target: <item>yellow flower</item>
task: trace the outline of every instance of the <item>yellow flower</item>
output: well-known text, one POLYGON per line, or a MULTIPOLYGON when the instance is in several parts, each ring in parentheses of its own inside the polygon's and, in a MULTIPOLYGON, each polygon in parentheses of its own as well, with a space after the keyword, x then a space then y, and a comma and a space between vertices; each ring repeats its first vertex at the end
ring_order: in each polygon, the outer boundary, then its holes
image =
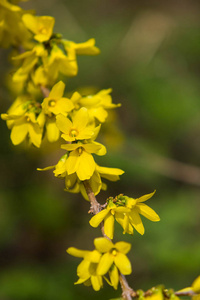
POLYGON ((23 21, 25 25, 29 30, 35 34, 34 37, 34 39, 42 43, 49 40, 53 32, 53 28, 54 26, 55 20, 53 17, 47 16, 41 16, 41 17, 30 15, 32 14, 24 14, 22 18, 23 21))
POLYGON ((102 275, 106 274, 109 270, 113 264, 117 267, 122 274, 125 275, 131 274, 132 270, 131 264, 129 260, 126 255, 130 250, 131 249, 131 245, 130 243, 122 242, 118 242, 114 244, 109 240, 106 238, 102 237, 94 239, 94 243, 96 250, 103 254, 100 259, 97 269, 97 274, 102 275))
POLYGON ((111 93, 112 89, 108 89, 106 90, 102 90, 95 95, 86 96, 81 98, 79 101, 80 105, 87 108, 90 116, 91 118, 95 118, 102 123, 105 122, 106 119, 108 115, 107 110, 108 109, 116 108, 117 107, 122 106, 119 104, 113 104, 112 102, 112 98, 109 94, 111 93))
POLYGON ((144 227, 141 219, 139 214, 141 214, 150 220, 155 222, 160 220, 159 216, 155 212, 155 211, 148 206, 142 202, 146 201, 154 195, 155 191, 153 193, 145 195, 137 199, 130 198, 126 196, 120 195, 113 199, 112 197, 108 198, 107 203, 108 201, 106 208, 91 218, 90 223, 91 227, 98 227, 101 222, 104 221, 104 226, 105 234, 111 239, 113 239, 114 229, 114 219, 123 227, 125 233, 133 234, 133 228, 135 228, 140 234, 144 235, 144 227))
POLYGON ((36 45, 31 51, 27 51, 23 53, 12 58, 14 60, 23 60, 22 66, 14 73, 13 77, 13 81, 16 82, 26 81, 31 73, 32 72, 34 72, 34 69, 37 64, 39 59, 42 59, 48 55, 48 54, 43 45, 36 45))
POLYGON ((11 138, 13 145, 17 145, 24 141, 28 134, 30 142, 34 144, 36 147, 40 147, 41 142, 42 138, 42 128, 40 127, 36 118, 36 115, 32 112, 26 112, 25 114, 19 117, 20 116, 12 115, 7 115, 5 114, 1 117, 5 120, 12 120, 13 122, 11 132, 11 138))
POLYGON ((74 107, 72 101, 67 98, 63 97, 65 86, 65 84, 61 81, 60 81, 56 84, 55 84, 50 92, 49 96, 46 98, 44 100, 42 104, 43 112, 46 114, 51 116, 52 114, 57 115, 57 114, 61 114, 66 116, 68 112, 70 112, 74 107))
POLYGON ((57 80, 59 73, 59 72, 66 76, 76 76, 78 71, 78 68, 76 59, 72 59, 66 56, 63 52, 57 45, 53 45, 49 56, 44 62, 44 66, 46 74, 47 75, 49 79, 48 80, 52 82, 57 80))
POLYGON ((148 219, 155 222, 160 221, 160 219, 158 215, 157 215, 155 211, 145 204, 143 202, 151 198, 155 193, 155 190, 153 193, 147 194, 137 199, 126 197, 126 208, 130 208, 130 212, 126 213, 123 219, 119 218, 117 221, 121 224, 124 230, 124 233, 133 233, 133 230, 132 225, 140 234, 144 235, 144 227, 141 219, 139 214, 143 215, 144 216, 148 219))
POLYGON ((38 108, 38 103, 30 99, 29 95, 20 95, 15 101, 9 109, 7 114, 2 114, 1 117, 2 119, 7 121, 7 125, 10 130, 11 128, 11 138, 13 145, 17 145, 24 141, 28 134, 30 142, 34 144, 36 147, 40 147, 42 136, 43 128, 41 120, 41 110, 39 106, 38 108))
POLYGON ((74 284, 79 284, 83 283, 86 285, 92 285, 93 289, 97 291, 103 286, 103 282, 102 277, 96 273, 96 271, 101 255, 97 250, 90 251, 80 250, 76 248, 72 247, 71 247, 66 250, 68 254, 72 255, 76 257, 82 257, 83 261, 78 265, 77 270, 77 274, 79 278, 77 282, 74 284))
POLYGON ((88 126, 88 114, 87 109, 84 107, 77 111, 71 122, 68 118, 66 118, 62 115, 58 115, 56 119, 57 119, 57 123, 56 121, 57 126, 61 132, 63 132, 64 133, 60 136, 67 141, 73 141, 78 140, 89 139, 94 135, 94 131, 93 128, 88 126))
POLYGON ((93 174, 95 170, 95 162, 93 157, 90 153, 95 153, 97 154, 101 147, 102 146, 91 143, 83 144, 79 142, 76 144, 71 144, 61 145, 61 149, 62 148, 68 151, 71 151, 68 158, 66 162, 66 168, 68 175, 75 173, 77 174, 78 178, 82 181, 89 179, 90 179, 93 174))
POLYGON ((108 201, 108 203, 105 209, 104 209, 97 214, 91 218, 90 222, 89 222, 92 227, 98 227, 100 223, 104 220, 104 231, 107 236, 111 239, 113 239, 114 231, 114 224, 115 218, 116 218, 121 215, 123 218, 124 214, 130 211, 130 209, 123 206, 119 206, 119 207, 111 201, 108 201))

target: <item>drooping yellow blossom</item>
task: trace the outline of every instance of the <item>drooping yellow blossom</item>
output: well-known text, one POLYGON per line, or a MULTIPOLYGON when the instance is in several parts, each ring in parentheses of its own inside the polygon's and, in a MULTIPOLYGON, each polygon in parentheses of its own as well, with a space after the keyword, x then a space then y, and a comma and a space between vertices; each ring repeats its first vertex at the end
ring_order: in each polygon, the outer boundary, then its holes
POLYGON ((101 275, 105 275, 109 270, 113 264, 117 267, 122 274, 125 275, 131 274, 132 270, 131 264, 129 260, 126 255, 130 250, 131 249, 131 245, 130 243, 122 242, 118 242, 114 244, 111 241, 104 237, 95 238, 94 243, 96 250, 103 254, 98 264, 97 270, 97 274, 101 275))
POLYGON ((126 196, 120 195, 114 199, 111 197, 108 199, 106 208, 91 218, 90 223, 91 227, 98 227, 100 223, 104 220, 104 227, 105 233, 109 238, 113 239, 114 229, 114 219, 122 226, 125 233, 133 234, 133 228, 135 228, 140 234, 144 235, 144 227, 141 219, 139 214, 141 214, 150 220, 155 222, 160 220, 159 216, 155 212, 155 211, 145 204, 143 202, 149 199, 154 195, 155 191, 153 193, 145 195, 141 197, 136 199, 130 198, 126 196))
POLYGON ((28 135, 30 143, 33 143, 36 147, 40 147, 42 136, 43 129, 41 117, 41 109, 36 102, 30 99, 30 96, 26 95, 20 95, 16 100, 10 108, 7 114, 2 114, 1 117, 2 119, 7 121, 7 125, 10 130, 11 128, 11 138, 13 145, 17 145, 24 141, 28 135))
POLYGON ((89 179, 90 179, 93 174, 95 170, 95 162, 93 156, 90 154, 93 153, 99 154, 98 153, 102 146, 91 143, 83 144, 79 142, 76 144, 71 144, 61 145, 61 149, 62 148, 68 151, 71 151, 68 158, 66 162, 66 168, 68 175, 75 173, 77 174, 78 178, 82 181, 89 179))
POLYGON ((126 200, 126 207, 130 208, 129 212, 125 214, 123 220, 120 218, 117 220, 122 226, 124 230, 124 233, 131 233, 132 235, 132 227, 134 227, 139 233, 143 235, 144 233, 144 227, 141 219, 140 214, 147 218, 148 219, 154 222, 160 221, 159 217, 154 210, 150 208, 150 207, 143 203, 144 202, 151 198, 155 193, 155 190, 153 193, 147 194, 141 197, 136 199, 127 197, 126 200))
POLYGON ((53 17, 47 16, 39 16, 41 17, 30 15, 32 14, 24 14, 22 18, 23 21, 26 27, 33 33, 34 33, 34 39, 41 43, 49 40, 53 32, 53 28, 54 26, 55 20, 53 17))
POLYGON ((57 123, 56 121, 57 126, 61 132, 63 132, 64 133, 60 136, 67 141, 71 141, 89 139, 94 135, 94 131, 92 126, 88 126, 88 121, 89 117, 88 114, 87 109, 84 107, 77 111, 71 122, 68 118, 66 118, 62 115, 58 115, 56 119, 57 119, 57 123))
POLYGON ((96 249, 92 251, 80 250, 76 248, 72 247, 67 249, 67 253, 76 257, 82 257, 83 259, 79 265, 77 269, 77 274, 79 278, 75 284, 83 283, 86 285, 92 285, 94 290, 98 291, 103 285, 103 278, 115 289, 117 289, 119 281, 119 271, 125 275, 130 274, 132 270, 130 262, 126 255, 129 251, 131 247, 131 244, 124 242, 119 242, 115 244, 105 238, 96 238, 94 241, 95 247, 96 249), (110 280, 104 276, 108 272, 110 280))
POLYGON ((74 108, 72 101, 67 98, 63 97, 65 86, 65 84, 61 81, 58 82, 58 83, 54 85, 50 92, 48 97, 43 100, 42 106, 44 114, 49 115, 51 116, 52 114, 56 115, 61 114, 65 116, 74 108))
POLYGON ((43 129, 40 127, 35 114, 32 112, 26 112, 25 114, 19 117, 20 116, 12 115, 8 115, 4 114, 0 117, 5 120, 12 120, 13 122, 11 132, 11 137, 10 135, 13 145, 17 145, 24 141, 28 134, 30 142, 34 144, 36 147, 40 147, 42 136, 43 129))
MULTIPOLYGON (((65 185, 66 189, 65 190, 72 193, 78 193, 80 192, 86 200, 89 200, 88 196, 85 190, 84 184, 83 183, 78 177, 76 173, 76 172, 69 175, 67 171, 67 166, 68 152, 61 157, 61 158, 55 166, 53 166, 47 167, 42 169, 38 168, 39 171, 46 171, 52 169, 54 169, 53 174, 54 172, 55 177, 57 177, 65 180, 65 185)), ((99 193, 101 189, 104 190, 106 189, 106 185, 102 182, 101 177, 107 177, 105 178, 112 181, 116 181, 119 180, 119 175, 121 175, 124 173, 122 170, 115 168, 111 168, 101 167, 96 164, 96 167, 94 172, 90 178, 89 181, 90 186, 95 195, 99 193)))
POLYGON ((112 90, 113 89, 108 89, 106 90, 102 90, 95 95, 91 95, 83 97, 79 100, 80 106, 86 107, 91 118, 96 118, 99 122, 104 123, 108 115, 107 109, 112 109, 121 106, 121 104, 113 104, 112 102, 112 98, 110 94, 112 90))
POLYGON ((77 274, 79 278, 77 282, 75 282, 75 284, 79 284, 83 283, 86 285, 92 285, 93 289, 96 291, 100 290, 100 289, 103 285, 103 281, 101 276, 96 273, 96 271, 101 255, 97 250, 90 251, 80 250, 76 248, 72 247, 71 247, 66 250, 68 254, 72 255, 76 257, 82 257, 83 261, 78 265, 77 270, 77 274))
POLYGON ((42 44, 37 44, 39 45, 34 46, 32 50, 28 51, 25 52, 17 56, 13 57, 14 60, 23 60, 22 66, 14 73, 13 77, 13 81, 16 82, 24 82, 31 76, 34 71, 39 59, 44 59, 48 54, 47 50, 45 48, 42 44))
POLYGON ((53 45, 51 49, 50 53, 48 57, 45 61, 44 63, 44 67, 46 70, 46 74, 50 81, 56 81, 60 72, 63 75, 71 77, 76 76, 78 71, 78 67, 76 59, 72 59, 70 58, 66 55, 64 53, 57 45, 53 45))
POLYGON ((91 218, 90 222, 89 222, 92 227, 98 227, 100 223, 104 220, 104 230, 106 235, 111 239, 113 239, 114 231, 114 224, 115 218, 116 218, 121 215, 124 216, 124 213, 128 213, 130 211, 129 208, 128 208, 124 206, 118 206, 111 201, 108 201, 108 203, 105 209, 104 209, 97 214, 91 218))

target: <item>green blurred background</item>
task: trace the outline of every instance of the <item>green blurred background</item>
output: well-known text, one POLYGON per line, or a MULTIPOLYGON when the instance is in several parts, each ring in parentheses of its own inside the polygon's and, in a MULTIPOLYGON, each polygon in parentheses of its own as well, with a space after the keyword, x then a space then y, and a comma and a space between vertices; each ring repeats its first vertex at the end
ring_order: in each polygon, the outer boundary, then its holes
MULTIPOLYGON (((132 262, 133 272, 127 279, 134 289, 146 289, 161 283, 168 287, 179 289, 189 285, 200 273, 200 105, 200 2, 192 0, 165 1, 85 0, 81 1, 55 0, 44 1, 34 0, 22 5, 27 9, 34 8, 39 15, 52 15, 56 18, 55 32, 61 32, 66 39, 82 42, 92 37, 96 39, 97 46, 101 49, 101 55, 94 57, 78 57, 79 72, 77 77, 66 81, 66 91, 72 91, 78 87, 113 88, 113 103, 122 103, 122 107, 117 109, 118 119, 116 124, 111 121, 104 127, 101 141, 107 145, 108 155, 95 160, 105 166, 122 168, 125 172, 118 183, 108 183, 108 191, 100 194, 97 198, 102 204, 108 196, 124 193, 135 198, 157 189, 156 195, 147 203, 161 216, 161 221, 155 224, 143 218, 146 231, 143 237, 136 232, 133 236, 123 235, 120 228, 116 226, 115 240, 124 240, 132 243, 132 250, 129 255, 132 262)), ((5 123, 1 120, 0 167, 0 300, 20 300, 109 299, 119 296, 121 291, 115 291, 105 283, 104 289, 99 292, 94 292, 91 287, 77 286, 72 285, 77 279, 76 268, 80 260, 69 256, 65 251, 70 245, 84 249, 93 249, 92 239, 100 235, 100 231, 89 227, 89 203, 82 199, 81 195, 69 194, 63 191, 64 181, 54 178, 51 171, 45 173, 36 171, 36 168, 55 164, 63 152, 52 146, 48 151, 13 146, 9 138, 9 132, 5 123)), ((1 112, 5 112, 13 100, 6 88, 3 74, 9 70, 6 62, 7 50, 1 50, 1 88, 1 112)))

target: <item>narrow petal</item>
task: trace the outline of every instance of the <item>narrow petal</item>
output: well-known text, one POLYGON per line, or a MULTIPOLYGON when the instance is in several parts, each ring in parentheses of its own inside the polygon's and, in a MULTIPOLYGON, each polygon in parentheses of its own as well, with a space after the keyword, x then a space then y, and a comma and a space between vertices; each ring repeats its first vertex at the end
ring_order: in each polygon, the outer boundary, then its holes
POLYGON ((194 281, 192 284, 192 288, 195 293, 200 293, 200 276, 198 276, 194 281))
POLYGON ((130 251, 131 247, 131 244, 126 242, 125 242, 121 241, 123 242, 118 242, 115 244, 115 248, 120 252, 124 254, 126 254, 130 251))
POLYGON ((69 156, 66 162, 66 168, 68 175, 72 174, 76 172, 79 166, 80 161, 79 160, 79 155, 77 151, 72 151, 69 156))
POLYGON ((54 85, 50 93, 48 98, 53 99, 60 99, 63 95, 65 87, 65 84, 61 81, 58 82, 58 83, 54 85))
POLYGON ((104 224, 104 231, 107 236, 111 239, 113 239, 114 229, 114 220, 115 220, 113 215, 110 213, 105 217, 104 224))
POLYGON ((82 278, 86 280, 90 277, 90 274, 89 269, 91 262, 84 259, 83 259, 79 265, 78 264, 77 271, 77 275, 82 278))
POLYGON ((131 223, 136 230, 142 235, 144 234, 144 227, 141 219, 137 210, 137 209, 134 208, 129 214, 129 218, 130 216, 131 223))
POLYGON ((56 124, 60 131, 68 135, 71 127, 72 127, 72 122, 66 117, 61 114, 60 114, 56 116, 56 124))
POLYGON ((100 251, 99 253, 97 250, 92 250, 94 251, 89 251, 84 255, 84 259, 94 263, 98 263, 101 257, 100 251))
POLYGON ((95 162, 93 156, 85 151, 83 151, 81 155, 79 157, 79 165, 77 171, 76 170, 77 175, 81 181, 83 181, 89 179, 90 179, 93 174, 95 170, 95 162))
POLYGON ((131 264, 129 260, 125 254, 121 253, 118 252, 116 256, 115 257, 114 262, 117 267, 119 270, 123 275, 127 275, 131 274, 132 270, 131 264))
POLYGON ((102 222, 109 212, 109 210, 107 209, 105 209, 101 211, 97 214, 93 216, 89 222, 91 226, 96 228, 97 227, 98 227, 101 222, 102 222))
POLYGON ((91 251, 83 250, 81 250, 74 247, 71 247, 67 249, 66 252, 71 255, 77 257, 83 257, 91 251))
POLYGON ((102 237, 98 238, 97 237, 94 241, 94 244, 97 250, 102 253, 110 251, 110 248, 111 250, 114 246, 114 245, 111 241, 106 238, 102 237))
POLYGON ((11 131, 11 137, 10 135, 13 144, 16 145, 20 144, 26 137, 26 136, 28 133, 28 128, 27 123, 22 123, 18 125, 14 125, 11 131))
POLYGON ((73 119, 73 126, 79 130, 80 131, 84 129, 88 123, 89 117, 87 109, 84 107, 82 107, 82 108, 78 110, 78 111, 75 115, 73 119))
POLYGON ((114 265, 113 265, 110 270, 109 273, 110 280, 112 285, 114 289, 117 289, 118 288, 119 278, 119 273, 117 267, 114 265))
POLYGON ((100 276, 91 276, 91 281, 93 289, 96 291, 100 290, 100 288, 101 288, 103 284, 102 277, 100 276))
POLYGON ((49 142, 54 142, 58 140, 60 135, 60 131, 59 131, 58 127, 57 127, 54 119, 48 119, 47 124, 46 122, 47 137, 49 142))
POLYGON ((43 131, 39 126, 38 124, 32 124, 34 123, 30 124, 32 123, 28 124, 28 128, 30 139, 30 140, 35 146, 39 148, 41 144, 42 138, 42 131, 43 131))
POLYGON ((97 273, 98 275, 102 275, 106 274, 109 270, 111 266, 113 263, 113 256, 108 252, 109 253, 105 253, 101 258, 97 268, 97 273))
POLYGON ((155 222, 160 221, 160 218, 154 210, 145 204, 141 203, 137 205, 137 207, 139 211, 140 215, 141 213, 142 215, 150 220, 155 222))
POLYGON ((148 200, 149 199, 155 194, 156 190, 153 190, 155 191, 149 194, 147 194, 139 198, 137 198, 137 202, 143 202, 148 200))

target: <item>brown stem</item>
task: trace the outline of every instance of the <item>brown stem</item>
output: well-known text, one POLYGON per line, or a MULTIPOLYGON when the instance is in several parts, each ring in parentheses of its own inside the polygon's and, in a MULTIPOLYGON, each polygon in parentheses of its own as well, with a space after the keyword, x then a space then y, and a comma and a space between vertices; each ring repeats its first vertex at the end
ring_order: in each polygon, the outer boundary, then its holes
POLYGON ((40 85, 40 88, 42 93, 45 98, 47 98, 48 97, 50 92, 49 89, 44 86, 40 85))
MULTIPOLYGON (((84 180, 83 183, 87 194, 91 204, 90 211, 91 212, 95 215, 99 212, 101 211, 101 206, 99 202, 97 200, 92 189, 88 180, 84 180)), ((120 283, 122 290, 122 295, 123 299, 130 300, 132 300, 132 297, 135 297, 136 293, 133 289, 129 287, 128 283, 125 276, 119 272, 119 277, 120 283)), ((104 227, 104 222, 101 222, 100 226, 102 234, 105 237, 109 240, 112 240, 105 234, 104 227)))

